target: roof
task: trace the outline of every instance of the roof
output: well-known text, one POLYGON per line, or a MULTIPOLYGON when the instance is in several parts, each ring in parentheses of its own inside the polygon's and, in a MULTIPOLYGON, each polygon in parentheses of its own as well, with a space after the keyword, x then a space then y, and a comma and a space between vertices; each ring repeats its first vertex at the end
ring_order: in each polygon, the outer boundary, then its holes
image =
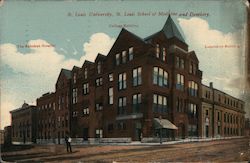
POLYGON ((156 129, 164 128, 169 129, 176 129, 174 130, 178 129, 174 124, 169 121, 170 120, 164 119, 154 118, 154 124, 156 129))
POLYGON ((176 25, 172 19, 170 15, 169 15, 167 20, 165 24, 162 29, 162 30, 167 38, 169 39, 170 38, 175 37, 181 41, 185 43, 185 41, 181 34, 176 25))
POLYGON ((23 110, 29 109, 35 107, 34 105, 30 105, 24 102, 24 103, 21 107, 10 111, 10 113, 12 113, 23 110))
POLYGON ((62 69, 61 72, 62 73, 68 78, 66 79, 71 79, 71 71, 66 69, 62 69))
POLYGON ((95 61, 99 60, 103 60, 107 57, 105 55, 98 53, 97 57, 96 57, 95 61))
POLYGON ((122 28, 121 33, 123 32, 127 32, 128 33, 132 36, 138 40, 143 42, 144 43, 145 43, 143 39, 140 37, 131 32, 124 28, 122 28))

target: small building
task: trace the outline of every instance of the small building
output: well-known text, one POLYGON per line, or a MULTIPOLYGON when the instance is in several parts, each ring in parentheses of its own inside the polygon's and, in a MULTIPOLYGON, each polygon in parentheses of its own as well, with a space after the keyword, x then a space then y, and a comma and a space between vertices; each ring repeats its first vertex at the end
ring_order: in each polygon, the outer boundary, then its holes
POLYGON ((11 126, 6 126, 4 129, 4 145, 7 146, 11 144, 12 143, 11 138, 12 138, 11 131, 11 126))
POLYGON ((12 136, 12 143, 15 144, 26 144, 35 143, 36 141, 36 135, 37 121, 36 110, 37 112, 36 106, 30 105, 24 102, 24 103, 21 107, 14 110, 10 111, 11 116, 12 136))

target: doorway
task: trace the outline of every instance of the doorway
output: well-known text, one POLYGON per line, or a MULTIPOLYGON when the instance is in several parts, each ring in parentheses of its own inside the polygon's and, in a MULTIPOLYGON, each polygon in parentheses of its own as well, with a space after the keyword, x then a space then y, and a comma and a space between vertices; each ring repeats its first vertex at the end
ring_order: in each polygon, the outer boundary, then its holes
POLYGON ((86 140, 88 140, 88 128, 83 128, 83 138, 84 142, 86 140))
POLYGON ((206 130, 205 128, 206 136, 207 137, 209 137, 209 126, 206 125, 206 130))

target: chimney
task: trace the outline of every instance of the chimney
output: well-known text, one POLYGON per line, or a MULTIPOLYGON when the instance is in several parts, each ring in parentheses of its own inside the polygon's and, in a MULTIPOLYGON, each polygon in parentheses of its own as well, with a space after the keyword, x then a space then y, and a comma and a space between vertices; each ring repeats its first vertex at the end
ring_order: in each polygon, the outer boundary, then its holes
POLYGON ((210 82, 209 84, 210 88, 213 88, 213 82, 210 82))

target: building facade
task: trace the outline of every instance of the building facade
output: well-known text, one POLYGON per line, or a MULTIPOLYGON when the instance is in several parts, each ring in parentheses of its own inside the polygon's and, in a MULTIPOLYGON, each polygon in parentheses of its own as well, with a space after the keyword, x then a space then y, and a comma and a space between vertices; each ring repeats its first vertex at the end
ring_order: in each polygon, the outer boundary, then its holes
POLYGON ((24 103, 21 108, 20 108, 10 111, 11 115, 11 119, 12 137, 12 143, 36 143, 36 139, 37 119, 37 112, 36 106, 30 105, 26 103, 24 103))
POLYGON ((43 94, 41 98, 40 96, 37 100, 37 113, 38 117, 37 128, 36 133, 37 131, 37 142, 40 143, 44 142, 49 143, 54 143, 56 138, 56 132, 55 134, 56 126, 56 120, 55 111, 56 107, 55 102, 55 93, 45 93, 47 94, 43 94))
POLYGON ((202 122, 202 137, 222 137, 243 136, 244 134, 244 125, 245 127, 244 116, 245 113, 244 108, 244 102, 221 91, 214 88, 212 83, 211 82, 209 87, 204 85, 202 85, 202 122))
POLYGON ((170 16, 162 29, 158 32, 144 39, 141 38, 123 28, 107 56, 99 54, 94 62, 86 61, 81 68, 75 66, 72 71, 72 132, 73 136, 86 139, 91 138, 100 138, 104 137, 113 138, 132 138, 132 140, 141 140, 141 138, 150 138, 162 136, 170 139, 192 137, 198 137, 201 126, 199 122, 201 103, 200 99, 201 95, 201 83, 202 73, 199 69, 199 62, 194 51, 189 52, 188 47, 170 16), (155 124, 159 118, 168 123, 175 127, 166 126, 161 128, 156 128, 155 124))

